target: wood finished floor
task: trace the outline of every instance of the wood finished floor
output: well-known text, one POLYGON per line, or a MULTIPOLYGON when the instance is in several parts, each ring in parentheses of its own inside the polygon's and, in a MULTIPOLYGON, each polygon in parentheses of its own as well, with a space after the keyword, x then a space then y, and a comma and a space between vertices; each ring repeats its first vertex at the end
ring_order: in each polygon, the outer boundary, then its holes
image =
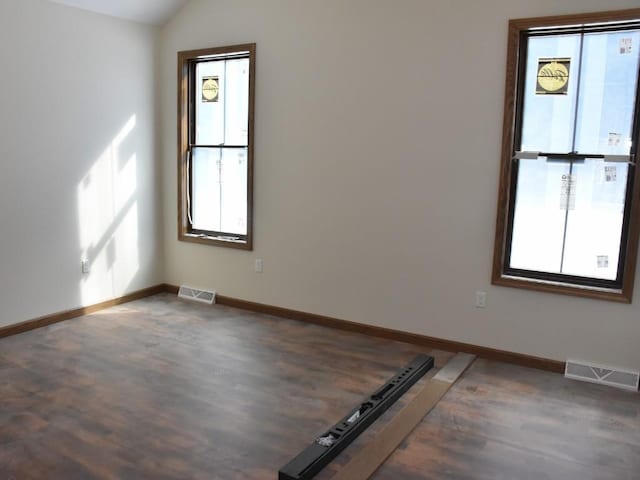
MULTIPOLYGON (((370 392, 424 349, 413 346, 227 308, 187 304, 169 295, 160 295, 31 332, 0 340, 0 479, 276 479, 278 469, 370 392)), ((640 395, 565 380, 559 375, 479 359, 375 475, 375 479, 640 479, 640 395)), ((366 441, 366 436, 337 460, 334 470, 366 441)), ((440 366, 451 354, 433 352, 440 366)))

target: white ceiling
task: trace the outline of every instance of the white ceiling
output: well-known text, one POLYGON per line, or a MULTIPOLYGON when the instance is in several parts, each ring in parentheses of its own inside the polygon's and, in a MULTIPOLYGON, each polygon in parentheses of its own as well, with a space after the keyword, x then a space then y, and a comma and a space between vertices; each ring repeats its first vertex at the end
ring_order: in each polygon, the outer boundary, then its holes
POLYGON ((103 14, 143 23, 157 25, 163 24, 171 18, 188 0, 50 0, 54 2, 103 14))

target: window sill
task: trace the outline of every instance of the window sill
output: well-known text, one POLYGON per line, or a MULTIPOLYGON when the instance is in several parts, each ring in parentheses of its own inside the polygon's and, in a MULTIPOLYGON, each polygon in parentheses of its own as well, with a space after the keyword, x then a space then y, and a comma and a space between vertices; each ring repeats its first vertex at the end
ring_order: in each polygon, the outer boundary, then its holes
POLYGON ((224 247, 245 250, 252 250, 252 243, 248 240, 240 240, 224 237, 209 236, 201 234, 196 234, 186 233, 184 234, 180 234, 178 240, 180 241, 203 244, 224 247))
POLYGON ((613 289, 572 284, 520 277, 504 275, 497 275, 492 280, 492 284, 494 285, 554 293, 575 296, 611 301, 622 303, 631 303, 631 294, 625 292, 621 289, 613 289))

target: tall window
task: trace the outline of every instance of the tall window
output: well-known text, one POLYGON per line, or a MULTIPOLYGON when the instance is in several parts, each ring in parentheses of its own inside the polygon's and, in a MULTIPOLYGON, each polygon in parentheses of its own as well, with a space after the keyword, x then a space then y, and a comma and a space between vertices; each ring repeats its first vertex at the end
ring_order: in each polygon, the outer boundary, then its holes
POLYGON ((640 9, 565 17, 511 20, 500 194, 493 277, 493 283, 626 301, 631 300, 639 230, 637 154, 638 132, 638 80, 640 68, 640 9))
POLYGON ((245 249, 252 249, 252 195, 255 44, 182 52, 178 53, 179 105, 178 117, 179 143, 179 239, 245 249))

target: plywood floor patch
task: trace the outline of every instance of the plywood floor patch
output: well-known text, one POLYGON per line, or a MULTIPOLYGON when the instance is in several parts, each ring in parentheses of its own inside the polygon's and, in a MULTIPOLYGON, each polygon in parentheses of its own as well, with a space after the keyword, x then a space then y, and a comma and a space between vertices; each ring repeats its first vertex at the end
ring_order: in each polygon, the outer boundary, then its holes
POLYGON ((371 441, 366 444, 333 476, 331 480, 364 480, 369 478, 384 462, 447 392, 455 382, 474 361, 475 356, 461 353, 453 357, 422 389, 371 441))

